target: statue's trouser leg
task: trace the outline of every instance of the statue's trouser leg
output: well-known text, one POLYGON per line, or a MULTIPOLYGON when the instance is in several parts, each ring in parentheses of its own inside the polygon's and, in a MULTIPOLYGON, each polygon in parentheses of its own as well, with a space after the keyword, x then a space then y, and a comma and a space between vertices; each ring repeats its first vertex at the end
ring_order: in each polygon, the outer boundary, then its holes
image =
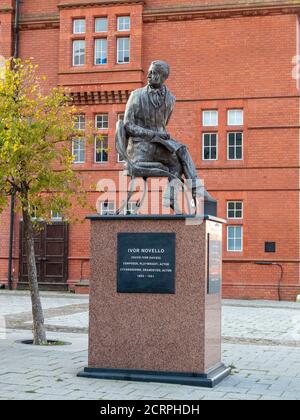
POLYGON ((182 191, 182 185, 179 179, 169 178, 169 182, 163 196, 163 206, 166 207, 170 207, 174 210, 175 214, 182 214, 182 210, 179 206, 178 200, 179 196, 179 195, 182 191))
POLYGON ((184 173, 186 179, 195 180, 199 178, 194 163, 190 154, 186 146, 182 146, 181 148, 177 150, 177 154, 182 164, 183 169, 184 173))
POLYGON ((183 145, 180 149, 177 150, 177 155, 181 162, 186 180, 192 180, 192 191, 193 197, 200 196, 204 196, 204 200, 211 201, 215 201, 206 190, 203 185, 200 181, 195 165, 189 151, 186 146, 183 145))

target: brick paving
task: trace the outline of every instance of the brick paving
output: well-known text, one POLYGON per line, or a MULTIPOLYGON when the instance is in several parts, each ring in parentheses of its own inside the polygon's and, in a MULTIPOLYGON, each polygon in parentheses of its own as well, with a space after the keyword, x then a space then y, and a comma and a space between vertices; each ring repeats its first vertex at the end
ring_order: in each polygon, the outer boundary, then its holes
POLYGON ((29 295, 25 293, 0 291, 0 352, 1 356, 0 375, 0 399, 27 399, 31 400, 52 399, 75 400, 79 399, 98 400, 148 400, 152 399, 195 400, 209 399, 214 400, 300 400, 300 303, 240 301, 224 301, 223 310, 223 331, 224 337, 222 350, 224 363, 232 367, 232 375, 212 390, 188 386, 165 384, 101 380, 77 378, 76 374, 87 365, 87 325, 88 297, 63 294, 42 293, 49 338, 70 342, 70 345, 57 347, 40 347, 26 346, 15 341, 30 338, 30 333, 27 329, 31 327, 29 295), (9 323, 9 329, 4 328, 9 323))

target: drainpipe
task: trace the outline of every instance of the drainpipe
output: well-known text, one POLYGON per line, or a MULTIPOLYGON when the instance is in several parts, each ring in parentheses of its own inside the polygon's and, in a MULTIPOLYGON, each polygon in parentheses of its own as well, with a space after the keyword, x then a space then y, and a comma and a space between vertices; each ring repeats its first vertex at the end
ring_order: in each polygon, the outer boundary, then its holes
POLYGON ((19 28, 20 10, 20 0, 15 0, 15 13, 14 32, 14 58, 18 58, 19 54, 19 28))
POLYGON ((282 301, 282 297, 281 290, 282 283, 284 272, 282 264, 274 262, 264 261, 258 261, 260 262, 255 262, 256 265, 273 266, 277 266, 280 268, 281 272, 280 278, 279 279, 277 288, 278 294, 278 300, 281 301, 282 301))
MULTIPOLYGON (((9 290, 12 290, 13 286, 12 272, 13 254, 14 227, 15 215, 15 193, 13 192, 11 197, 10 214, 10 227, 9 250, 8 273, 8 284, 9 290)), ((13 31, 14 35, 14 50, 13 57, 18 59, 19 53, 19 29, 20 7, 20 0, 15 0, 15 18, 13 31)))

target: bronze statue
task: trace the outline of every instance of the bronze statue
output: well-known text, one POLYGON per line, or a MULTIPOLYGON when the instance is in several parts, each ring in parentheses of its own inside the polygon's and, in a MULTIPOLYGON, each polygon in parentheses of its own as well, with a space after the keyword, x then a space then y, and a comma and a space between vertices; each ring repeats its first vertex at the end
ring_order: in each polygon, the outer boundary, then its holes
MULTIPOLYGON (((196 205, 197 195, 201 195, 200 181, 192 158, 186 146, 171 138, 166 128, 172 114, 176 100, 164 83, 168 79, 170 71, 169 65, 162 61, 153 61, 149 69, 148 76, 148 85, 132 92, 126 107, 124 122, 118 122, 116 142, 118 151, 126 162, 128 174, 132 177, 136 176, 145 178, 156 176, 167 176, 169 180, 176 179, 182 180, 183 176, 190 182, 193 197, 196 205)), ((202 187, 202 195, 205 201, 216 202, 202 187)), ((167 193, 170 205, 174 210, 174 197, 167 193)))

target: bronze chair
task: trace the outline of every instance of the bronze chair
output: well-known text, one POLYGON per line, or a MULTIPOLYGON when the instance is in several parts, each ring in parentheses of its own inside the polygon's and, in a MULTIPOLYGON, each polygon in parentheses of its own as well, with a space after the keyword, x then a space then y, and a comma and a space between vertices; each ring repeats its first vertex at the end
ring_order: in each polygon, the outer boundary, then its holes
MULTIPOLYGON (((127 199, 123 205, 117 210, 117 214, 120 214, 125 211, 127 215, 130 213, 128 208, 130 200, 135 193, 135 178, 143 178, 144 182, 144 192, 142 197, 136 205, 133 211, 134 215, 141 207, 148 191, 147 184, 147 179, 155 177, 166 177, 170 180, 176 180, 181 186, 185 196, 189 213, 192 214, 191 205, 187 193, 187 188, 183 180, 171 173, 168 167, 159 162, 133 162, 127 154, 128 138, 125 127, 124 122, 119 120, 116 126, 116 148, 119 155, 125 162, 125 166, 124 175, 131 177, 127 199)), ((176 212, 176 206, 174 194, 170 201, 170 207, 176 212)), ((197 200, 194 196, 193 199, 195 210, 195 214, 197 211, 197 200)))

